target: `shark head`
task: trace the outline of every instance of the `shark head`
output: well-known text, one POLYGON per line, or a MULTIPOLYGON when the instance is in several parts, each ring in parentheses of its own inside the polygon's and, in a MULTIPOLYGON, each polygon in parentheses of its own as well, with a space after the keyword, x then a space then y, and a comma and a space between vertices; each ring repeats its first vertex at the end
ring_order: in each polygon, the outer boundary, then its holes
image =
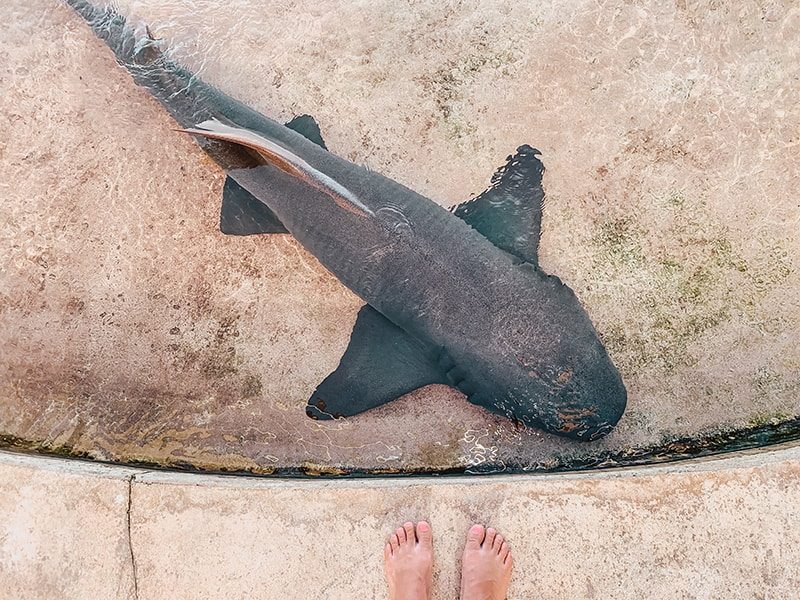
POLYGON ((517 386, 513 401, 515 418, 526 425, 538 427, 557 435, 583 441, 594 441, 608 434, 616 425, 624 412, 627 401, 627 392, 619 373, 602 348, 601 356, 593 355, 592 360, 557 369, 543 376, 529 371, 528 375, 532 379, 524 389, 517 386))
POLYGON ((599 364, 569 378, 570 380, 555 390, 553 402, 547 404, 548 409, 543 412, 540 419, 548 431, 583 441, 591 441, 601 438, 610 432, 621 418, 627 404, 627 392, 616 369, 609 360, 607 364, 599 364))

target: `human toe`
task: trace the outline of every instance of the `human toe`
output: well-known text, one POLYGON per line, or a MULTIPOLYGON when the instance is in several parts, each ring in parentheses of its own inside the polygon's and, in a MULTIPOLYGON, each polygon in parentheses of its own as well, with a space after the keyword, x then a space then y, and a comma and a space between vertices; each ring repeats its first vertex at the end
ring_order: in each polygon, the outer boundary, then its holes
POLYGON ((407 541, 412 544, 416 543, 416 539, 414 523, 410 522, 403 523, 403 528, 407 541))
POLYGON ((482 548, 491 548, 495 539, 497 533, 495 529, 490 527, 490 528, 486 529, 485 537, 482 544, 482 548))
POLYGON ((397 536, 399 543, 401 546, 406 543, 407 539, 405 529, 402 527, 398 527, 395 531, 395 535, 397 536))
POLYGON ((484 525, 476 524, 469 529, 467 536, 467 548, 474 549, 479 548, 484 539, 485 535, 485 530, 483 526, 484 525))
POLYGON ((432 530, 430 524, 425 521, 420 521, 416 526, 416 534, 417 538, 421 544, 432 545, 432 530))
POLYGON ((505 541, 503 541, 498 553, 501 559, 505 560, 506 556, 508 556, 510 549, 508 543, 505 541))

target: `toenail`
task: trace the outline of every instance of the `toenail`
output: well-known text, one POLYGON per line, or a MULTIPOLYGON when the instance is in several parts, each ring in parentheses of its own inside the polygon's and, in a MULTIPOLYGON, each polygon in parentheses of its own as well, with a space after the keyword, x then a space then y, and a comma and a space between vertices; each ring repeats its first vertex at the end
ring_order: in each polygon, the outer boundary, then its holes
POLYGON ((477 524, 472 526, 468 533, 468 537, 473 543, 480 544, 484 537, 485 531, 482 525, 477 524))

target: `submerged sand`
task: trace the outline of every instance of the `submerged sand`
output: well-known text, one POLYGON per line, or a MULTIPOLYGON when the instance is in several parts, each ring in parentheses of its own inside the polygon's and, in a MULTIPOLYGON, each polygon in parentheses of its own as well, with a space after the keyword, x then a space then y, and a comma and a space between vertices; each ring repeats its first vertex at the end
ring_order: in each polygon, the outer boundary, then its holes
POLYGON ((800 224, 798 132, 800 128, 800 11, 790 2, 745 2, 729 8, 713 2, 542 2, 538 3, 460 2, 283 3, 158 1, 116 2, 160 38, 172 56, 209 82, 275 119, 314 114, 331 151, 386 174, 447 206, 485 190, 492 173, 519 144, 529 143, 542 151, 547 199, 541 254, 542 267, 571 285, 594 321, 629 388, 629 409, 615 432, 599 443, 581 445, 524 429, 469 404, 460 394, 441 385, 424 388, 380 409, 342 421, 323 423, 308 420, 303 409, 312 390, 339 362, 361 302, 288 235, 227 238, 216 229, 223 173, 132 80, 78 16, 58 0, 11 0, 0 7, 0 421, 0 436, 42 447, 104 459, 264 472, 274 468, 400 470, 460 468, 485 464, 531 469, 608 450, 627 450, 687 436, 784 420, 800 414, 800 224))

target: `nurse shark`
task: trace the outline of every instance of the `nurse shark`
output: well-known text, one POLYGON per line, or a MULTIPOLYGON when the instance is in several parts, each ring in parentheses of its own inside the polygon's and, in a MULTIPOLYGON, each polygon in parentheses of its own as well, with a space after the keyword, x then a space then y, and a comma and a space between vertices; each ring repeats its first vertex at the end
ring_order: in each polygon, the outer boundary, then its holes
POLYGON ((366 302, 358 314, 348 346, 336 370, 323 380, 310 397, 305 412, 315 420, 357 415, 429 384, 446 384, 463 392, 469 401, 522 424, 578 440, 595 440, 610 432, 623 414, 627 398, 626 388, 583 307, 571 289, 557 277, 541 271, 537 258, 544 198, 540 152, 527 144, 520 147, 494 175, 488 190, 450 210, 380 174, 347 161, 328 151, 315 121, 305 114, 284 125, 256 112, 209 85, 166 57, 148 31, 133 28, 113 9, 97 7, 83 0, 66 0, 107 43, 138 84, 145 87, 227 172, 222 199, 220 229, 230 235, 290 233, 346 286, 366 302))

